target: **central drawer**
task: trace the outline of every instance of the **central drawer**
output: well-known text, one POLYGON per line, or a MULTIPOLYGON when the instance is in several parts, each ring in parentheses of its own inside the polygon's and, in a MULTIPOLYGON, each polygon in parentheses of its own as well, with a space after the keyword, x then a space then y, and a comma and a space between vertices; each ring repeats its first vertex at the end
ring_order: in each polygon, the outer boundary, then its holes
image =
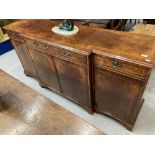
POLYGON ((76 53, 67 49, 62 49, 64 48, 57 47, 50 45, 49 52, 53 54, 61 57, 65 59, 68 59, 74 62, 74 61, 79 62, 85 64, 87 63, 87 57, 85 55, 79 54, 76 53))
POLYGON ((119 60, 119 59, 112 58, 104 56, 102 56, 94 54, 94 64, 97 66, 105 68, 106 67, 112 70, 126 74, 138 77, 145 78, 149 72, 149 69, 146 67, 141 66, 134 64, 119 60))

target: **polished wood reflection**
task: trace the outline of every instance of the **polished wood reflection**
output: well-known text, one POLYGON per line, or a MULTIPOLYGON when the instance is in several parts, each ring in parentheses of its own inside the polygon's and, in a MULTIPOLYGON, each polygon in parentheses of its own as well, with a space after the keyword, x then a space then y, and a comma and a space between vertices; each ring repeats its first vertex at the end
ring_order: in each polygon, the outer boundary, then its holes
POLYGON ((72 113, 61 107, 47 98, 35 91, 28 87, 24 84, 7 74, 0 69, 0 94, 4 94, 0 99, 1 103, 3 106, 3 111, 1 108, 0 117, 0 134, 24 134, 32 135, 36 134, 56 135, 70 135, 74 134, 78 135, 85 134, 105 134, 85 121, 76 116, 72 113))

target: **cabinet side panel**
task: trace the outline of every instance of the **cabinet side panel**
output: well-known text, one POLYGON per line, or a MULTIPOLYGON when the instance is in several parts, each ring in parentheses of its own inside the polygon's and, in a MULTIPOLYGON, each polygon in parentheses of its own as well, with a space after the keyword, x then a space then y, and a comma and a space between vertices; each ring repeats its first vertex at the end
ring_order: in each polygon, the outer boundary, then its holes
POLYGON ((24 42, 16 41, 18 40, 11 39, 11 41, 14 47, 19 58, 24 69, 24 71, 26 74, 34 77, 37 78, 37 74, 34 67, 33 63, 28 50, 24 42))

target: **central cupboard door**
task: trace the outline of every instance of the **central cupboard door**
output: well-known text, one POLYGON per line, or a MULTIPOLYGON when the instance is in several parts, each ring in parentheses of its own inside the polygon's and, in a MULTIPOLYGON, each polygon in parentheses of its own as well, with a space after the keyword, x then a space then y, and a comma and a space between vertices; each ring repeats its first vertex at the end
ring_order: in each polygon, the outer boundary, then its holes
POLYGON ((50 55, 43 53, 42 53, 39 51, 29 48, 30 53, 33 61, 41 83, 41 85, 45 86, 55 91, 60 92, 60 87, 57 76, 55 65, 53 59, 54 58, 50 55))
POLYGON ((88 71, 86 66, 82 66, 82 65, 75 64, 66 60, 61 59, 56 57, 54 57, 54 61, 57 69, 60 82, 62 93, 66 96, 70 98, 76 102, 84 106, 89 107, 90 107, 89 91, 88 82, 88 71))

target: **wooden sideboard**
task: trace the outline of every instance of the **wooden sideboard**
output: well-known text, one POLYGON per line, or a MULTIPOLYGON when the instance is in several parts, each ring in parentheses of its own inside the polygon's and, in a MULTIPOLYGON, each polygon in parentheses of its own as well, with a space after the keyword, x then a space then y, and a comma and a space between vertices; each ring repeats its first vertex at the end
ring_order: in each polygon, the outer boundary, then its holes
POLYGON ((153 42, 155 42, 155 38, 150 36, 141 35, 122 32, 78 25, 80 31, 74 36, 67 37, 58 35, 52 32, 51 29, 53 26, 58 25, 58 22, 47 20, 20 20, 4 27, 6 30, 14 46, 23 66, 25 74, 33 77, 37 79, 42 87, 48 88, 72 100, 83 107, 90 113, 95 112, 105 114, 117 120, 124 125, 130 130, 132 130, 139 112, 144 101, 142 98, 151 71, 155 66, 155 46, 153 42))

